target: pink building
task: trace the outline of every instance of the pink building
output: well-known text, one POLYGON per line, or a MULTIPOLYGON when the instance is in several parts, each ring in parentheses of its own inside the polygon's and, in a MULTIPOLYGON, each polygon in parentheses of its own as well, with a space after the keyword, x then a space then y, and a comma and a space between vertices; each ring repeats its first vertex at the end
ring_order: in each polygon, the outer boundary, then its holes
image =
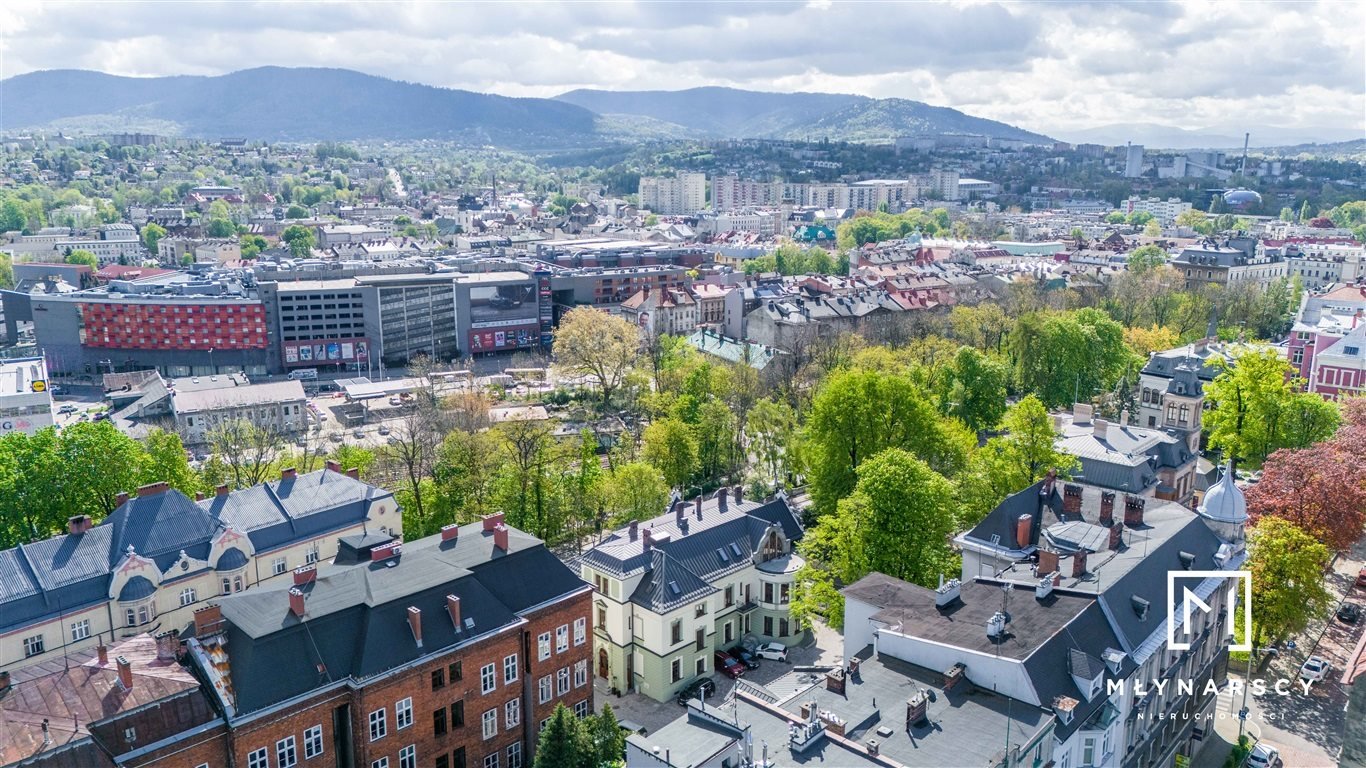
POLYGON ((1350 285, 1337 287, 1324 293, 1306 295, 1287 344, 1288 359, 1300 377, 1309 383, 1309 391, 1317 391, 1316 357, 1327 350, 1355 329, 1364 324, 1363 315, 1366 311, 1366 286, 1350 285))
POLYGON ((1358 325, 1345 335, 1320 348, 1314 357, 1313 366, 1309 380, 1310 391, 1320 393, 1326 398, 1336 399, 1361 395, 1366 389, 1366 332, 1366 322, 1358 325))

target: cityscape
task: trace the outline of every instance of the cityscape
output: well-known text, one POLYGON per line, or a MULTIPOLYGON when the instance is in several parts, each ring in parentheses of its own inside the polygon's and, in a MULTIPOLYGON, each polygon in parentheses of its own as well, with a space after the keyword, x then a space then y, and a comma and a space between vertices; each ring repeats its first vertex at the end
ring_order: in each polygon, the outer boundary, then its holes
POLYGON ((0 767, 75 768, 1305 768, 1366 766, 1366 10, 1346 3, 1032 5, 1015 3, 451 3, 28 3, 0 11, 0 767), (1313 45, 1314 63, 1273 52, 1313 45))

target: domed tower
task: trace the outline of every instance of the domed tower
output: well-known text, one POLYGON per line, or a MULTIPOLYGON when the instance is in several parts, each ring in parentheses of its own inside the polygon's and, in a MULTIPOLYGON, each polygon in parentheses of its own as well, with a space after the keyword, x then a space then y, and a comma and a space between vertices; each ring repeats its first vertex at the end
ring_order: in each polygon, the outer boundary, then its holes
POLYGON ((1222 540, 1232 545, 1235 553, 1244 551, 1245 545, 1247 515, 1244 494, 1234 483, 1234 474, 1231 462, 1225 466, 1221 479, 1206 492, 1197 512, 1203 519, 1208 527, 1222 540))

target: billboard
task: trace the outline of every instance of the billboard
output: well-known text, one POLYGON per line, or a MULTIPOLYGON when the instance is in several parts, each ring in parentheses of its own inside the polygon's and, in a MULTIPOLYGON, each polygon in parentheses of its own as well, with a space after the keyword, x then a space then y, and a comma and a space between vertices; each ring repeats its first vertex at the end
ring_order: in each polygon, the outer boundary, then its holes
POLYGON ((366 362, 369 358, 369 343, 367 338, 351 338, 286 342, 282 344, 282 353, 283 361, 286 366, 310 366, 366 362))
POLYGON ((539 326, 533 321, 525 322, 515 325, 501 325, 497 323, 473 323, 468 339, 468 348, 471 353, 479 353, 532 347, 540 343, 539 326))

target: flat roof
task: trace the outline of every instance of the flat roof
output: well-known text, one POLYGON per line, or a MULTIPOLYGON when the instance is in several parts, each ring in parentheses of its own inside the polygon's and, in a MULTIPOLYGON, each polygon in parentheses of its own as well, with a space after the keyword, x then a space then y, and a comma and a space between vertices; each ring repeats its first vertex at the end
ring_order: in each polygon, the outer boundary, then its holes
POLYGON ((298 292, 322 290, 351 289, 357 287, 356 279, 352 278, 343 279, 278 281, 276 290, 281 293, 290 292, 298 292))
POLYGON ((173 397, 173 408, 178 413, 189 413, 306 400, 302 384, 298 381, 290 381, 255 384, 176 392, 173 397))
POLYGON ((19 358, 0 361, 0 395, 10 395, 34 393, 33 382, 38 381, 47 382, 48 378, 45 359, 40 356, 30 358, 19 358))

